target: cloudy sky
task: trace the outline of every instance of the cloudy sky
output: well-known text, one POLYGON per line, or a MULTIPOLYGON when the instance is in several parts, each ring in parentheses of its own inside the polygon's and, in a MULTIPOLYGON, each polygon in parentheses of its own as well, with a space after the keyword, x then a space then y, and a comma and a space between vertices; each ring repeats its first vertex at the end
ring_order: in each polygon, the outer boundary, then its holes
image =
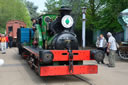
POLYGON ((34 3, 34 5, 38 6, 38 8, 37 12, 41 12, 39 11, 46 9, 45 6, 45 1, 47 0, 26 0, 34 3))

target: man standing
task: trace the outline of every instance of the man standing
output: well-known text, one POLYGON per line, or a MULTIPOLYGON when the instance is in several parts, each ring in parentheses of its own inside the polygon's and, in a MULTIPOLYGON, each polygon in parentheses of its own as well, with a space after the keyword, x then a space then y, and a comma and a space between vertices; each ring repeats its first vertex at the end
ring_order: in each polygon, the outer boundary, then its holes
POLYGON ((104 59, 106 50, 107 44, 107 42, 104 36, 102 35, 104 34, 100 34, 100 37, 97 39, 96 46, 98 49, 103 51, 104 55, 101 61, 102 64, 104 64, 104 59))
POLYGON ((11 35, 8 36, 9 42, 9 48, 11 48, 13 43, 13 39, 11 35))
POLYGON ((100 34, 99 41, 97 39, 96 45, 98 49, 104 51, 105 53, 105 49, 107 46, 107 42, 104 36, 102 35, 104 34, 100 34))
POLYGON ((36 29, 36 19, 32 19, 32 24, 33 22, 32 27, 32 28, 35 33, 36 29))
POLYGON ((112 33, 108 32, 107 34, 108 38, 108 42, 107 51, 109 53, 108 60, 109 62, 108 67, 115 67, 115 57, 117 48, 116 44, 116 40, 115 39, 112 35, 112 33))

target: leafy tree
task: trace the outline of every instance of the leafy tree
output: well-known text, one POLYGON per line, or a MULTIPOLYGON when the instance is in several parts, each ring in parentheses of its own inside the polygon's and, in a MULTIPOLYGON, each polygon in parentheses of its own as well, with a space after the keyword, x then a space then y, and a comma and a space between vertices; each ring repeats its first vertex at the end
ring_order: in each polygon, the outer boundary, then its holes
POLYGON ((47 13, 51 13, 58 14, 58 10, 59 10, 62 4, 62 0, 46 0, 45 6, 46 8, 46 10, 43 10, 47 13))
POLYGON ((1 32, 3 32, 5 30, 6 24, 9 20, 19 20, 24 21, 27 25, 29 28, 31 25, 30 17, 28 11, 29 10, 27 10, 25 5, 23 1, 24 0, 10 0, 12 1, 6 0, 0 0, 0 29, 3 29, 1 30, 0 31, 1 32))
POLYGON ((122 31, 122 27, 120 25, 117 20, 117 16, 118 17, 120 12, 127 8, 128 8, 128 0, 104 0, 105 4, 105 8, 101 11, 100 12, 101 19, 100 19, 98 23, 99 23, 99 27, 102 29, 105 29, 107 31, 118 32, 122 31))
POLYGON ((35 18, 39 16, 39 14, 37 12, 38 7, 36 6, 34 6, 33 2, 25 1, 27 2, 25 2, 28 9, 29 13, 31 17, 31 18, 35 18))

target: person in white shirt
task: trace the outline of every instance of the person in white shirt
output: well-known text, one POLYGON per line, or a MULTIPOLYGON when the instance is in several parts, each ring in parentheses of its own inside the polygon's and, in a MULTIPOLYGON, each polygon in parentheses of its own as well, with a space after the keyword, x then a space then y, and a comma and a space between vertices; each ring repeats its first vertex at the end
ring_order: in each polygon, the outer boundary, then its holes
POLYGON ((107 42, 104 36, 103 35, 102 33, 100 36, 101 37, 97 37, 96 46, 98 48, 106 48, 107 46, 107 42))
POLYGON ((108 67, 115 67, 115 57, 117 49, 116 42, 115 38, 111 35, 113 34, 109 32, 107 34, 108 38, 108 42, 107 51, 109 53, 108 60, 109 62, 108 67))
MULTIPOLYGON (((103 64, 104 64, 104 60, 106 50, 107 44, 107 42, 104 36, 103 37, 103 33, 102 35, 101 33, 99 38, 97 38, 96 46, 98 49, 103 51, 104 55, 102 59, 103 59, 101 62, 103 64)), ((98 61, 98 63, 99 63, 99 62, 98 61)))

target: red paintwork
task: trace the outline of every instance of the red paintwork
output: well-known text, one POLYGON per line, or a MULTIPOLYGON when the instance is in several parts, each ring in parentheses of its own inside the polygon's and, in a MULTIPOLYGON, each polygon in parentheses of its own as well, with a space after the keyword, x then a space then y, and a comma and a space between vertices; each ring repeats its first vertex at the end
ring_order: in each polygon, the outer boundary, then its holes
MULTIPOLYGON (((69 59, 69 54, 67 50, 49 50, 53 53, 54 57, 53 61, 68 61, 69 59), (62 55, 62 53, 67 53, 67 55, 62 55)), ((73 55, 73 60, 76 61, 89 60, 90 60, 90 50, 72 50, 72 53, 78 53, 78 55, 73 55)))
POLYGON ((96 74, 98 71, 98 66, 96 65, 74 65, 73 68, 74 68, 74 72, 72 73, 73 74, 69 73, 69 67, 67 66, 48 66, 40 67, 40 76, 51 76, 64 75, 70 75, 75 74, 73 75, 84 74, 96 74))
MULTIPOLYGON (((59 65, 61 66, 41 66, 40 69, 40 76, 50 76, 65 75, 70 75, 75 74, 73 75, 84 74, 96 74, 98 71, 98 66, 96 65, 73 65, 73 70, 75 71, 71 74, 69 71, 69 66, 59 65)), ((75 54, 74 53, 78 55, 74 55, 73 56, 73 61, 78 61, 91 60, 90 57, 90 50, 72 50, 72 53, 75 54)), ((49 50, 53 53, 54 57, 53 62, 56 61, 69 61, 69 54, 67 50, 49 50), (64 53, 66 55, 61 55, 64 53)), ((40 54, 36 53, 30 49, 26 47, 24 47, 26 50, 30 52, 36 56, 40 57, 39 56, 39 55, 40 54)))
MULTIPOLYGON (((69 55, 68 57, 69 54, 67 50, 49 50, 53 53, 54 57, 53 61, 69 61, 69 55), (62 53, 67 53, 67 55, 62 55, 62 53)), ((73 55, 73 60, 76 61, 90 60, 91 60, 90 57, 90 50, 72 50, 72 53, 78 53, 78 55, 73 55)), ((30 49, 24 46, 24 48, 36 56, 39 57, 39 53, 36 53, 30 49)))
POLYGON ((6 24, 6 34, 8 34, 8 27, 12 27, 13 29, 12 33, 11 31, 9 35, 13 37, 14 38, 12 39, 17 38, 17 29, 21 27, 21 26, 25 28, 26 28, 26 24, 24 22, 17 20, 11 20, 13 21, 8 21, 6 24))

